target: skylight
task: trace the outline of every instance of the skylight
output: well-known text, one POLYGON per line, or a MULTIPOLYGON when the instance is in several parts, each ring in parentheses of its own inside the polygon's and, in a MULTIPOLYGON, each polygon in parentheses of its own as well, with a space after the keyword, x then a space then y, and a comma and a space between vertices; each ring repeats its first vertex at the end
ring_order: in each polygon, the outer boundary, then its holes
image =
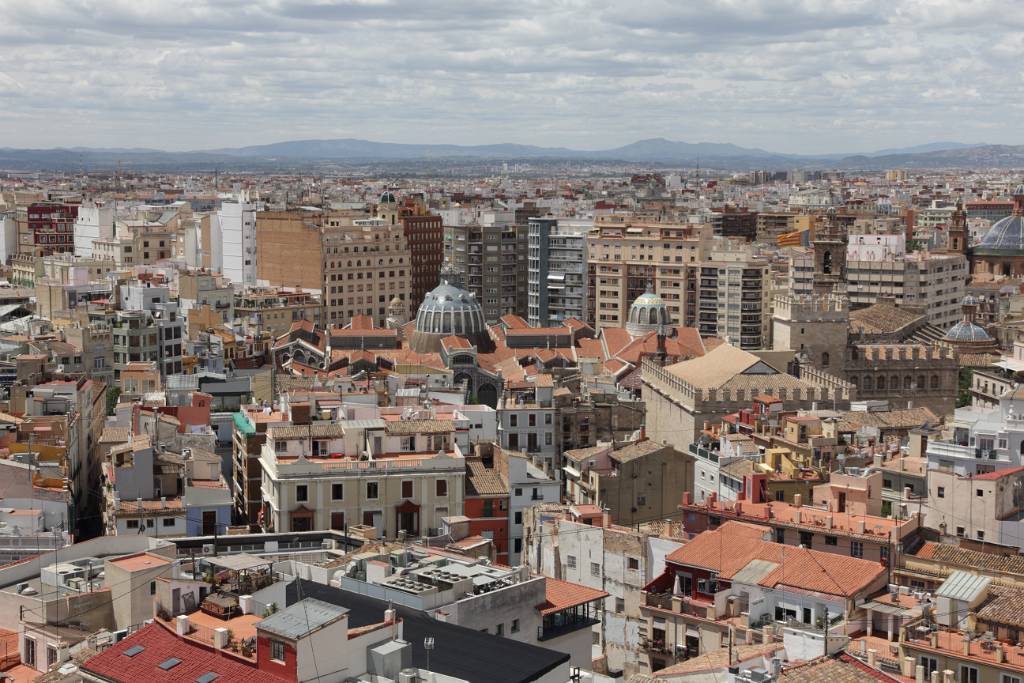
POLYGON ((206 673, 205 673, 196 679, 196 683, 210 683, 220 677, 217 673, 211 671, 206 673))
POLYGON ((162 669, 166 671, 171 669, 181 663, 180 659, 172 657, 166 660, 157 666, 162 669))
POLYGON ((145 650, 144 646, 136 645, 129 648, 122 653, 128 657, 134 657, 145 650))

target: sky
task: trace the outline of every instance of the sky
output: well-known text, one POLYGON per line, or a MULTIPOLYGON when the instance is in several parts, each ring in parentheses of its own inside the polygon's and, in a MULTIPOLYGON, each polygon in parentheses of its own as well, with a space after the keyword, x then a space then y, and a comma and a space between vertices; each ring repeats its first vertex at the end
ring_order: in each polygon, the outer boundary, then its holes
POLYGON ((654 136, 689 142, 724 142, 788 153, 860 152, 940 141, 1024 144, 1024 19, 1019 0, 479 0, 351 0, 304 2, 296 0, 0 0, 0 147, 142 147, 172 150, 208 149, 300 139, 353 137, 390 142, 481 144, 505 142, 599 150, 654 136))

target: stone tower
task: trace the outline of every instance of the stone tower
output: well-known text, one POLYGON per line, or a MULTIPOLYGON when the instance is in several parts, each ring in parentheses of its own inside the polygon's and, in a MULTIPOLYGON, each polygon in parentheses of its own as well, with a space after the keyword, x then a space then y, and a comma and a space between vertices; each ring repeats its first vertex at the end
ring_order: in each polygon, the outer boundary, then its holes
POLYGON ((966 254, 968 246, 968 234, 967 215, 964 209, 962 201, 958 201, 955 210, 952 215, 947 235, 947 251, 954 253, 966 254))
POLYGON ((815 266, 813 289, 815 294, 826 295, 845 290, 847 234, 845 229, 840 223, 834 208, 830 208, 825 217, 815 228, 813 243, 815 266))

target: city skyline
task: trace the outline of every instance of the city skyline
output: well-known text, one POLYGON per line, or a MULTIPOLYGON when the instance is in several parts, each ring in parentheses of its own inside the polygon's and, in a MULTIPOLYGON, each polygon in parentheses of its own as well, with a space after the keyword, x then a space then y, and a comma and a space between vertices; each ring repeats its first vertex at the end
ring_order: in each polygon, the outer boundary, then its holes
POLYGON ((653 136, 690 142, 721 142, 791 154, 857 153, 948 140, 969 143, 1021 143, 1012 113, 1021 107, 1013 70, 999 66, 1022 55, 1010 3, 791 3, 783 8, 752 0, 695 5, 640 1, 626 8, 613 3, 460 3, 350 2, 310 6, 299 3, 182 3, 171 9, 162 3, 34 4, 0 2, 7 20, 1 30, 0 94, 6 105, 0 116, 0 147, 149 147, 172 151, 213 149, 312 138, 360 138, 400 143, 428 141, 458 144, 516 143, 582 149, 610 148, 653 136))

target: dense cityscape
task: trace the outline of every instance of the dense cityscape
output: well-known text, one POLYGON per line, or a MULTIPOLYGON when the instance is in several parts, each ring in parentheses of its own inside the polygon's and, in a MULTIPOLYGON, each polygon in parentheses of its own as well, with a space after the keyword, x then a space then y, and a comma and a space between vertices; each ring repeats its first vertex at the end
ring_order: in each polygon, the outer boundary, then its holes
POLYGON ((518 0, 0 0, 0 683, 1024 683, 1024 164, 1021 6, 1006 0, 518 0))

